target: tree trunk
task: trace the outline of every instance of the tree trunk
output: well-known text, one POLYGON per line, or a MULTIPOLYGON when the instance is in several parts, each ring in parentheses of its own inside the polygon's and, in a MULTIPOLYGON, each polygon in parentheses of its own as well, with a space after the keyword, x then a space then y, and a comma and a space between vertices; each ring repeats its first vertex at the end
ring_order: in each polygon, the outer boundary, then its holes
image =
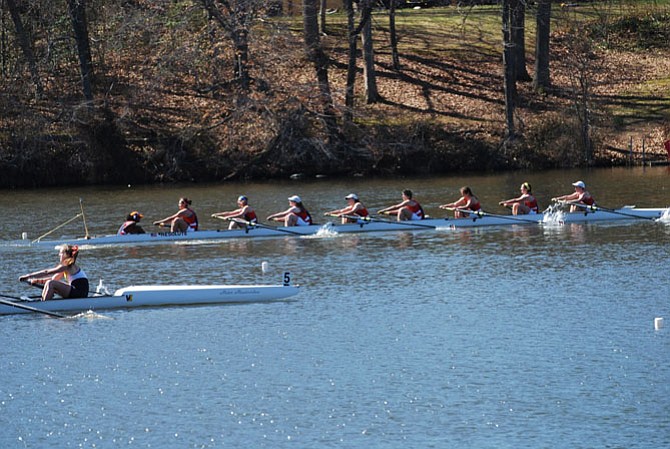
POLYGON ((353 0, 344 0, 347 15, 348 49, 348 61, 345 96, 345 104, 346 108, 344 116, 344 120, 349 122, 353 119, 354 97, 355 90, 354 90, 356 74, 357 44, 358 37, 354 27, 354 18, 355 14, 353 4, 353 0))
POLYGON ((327 4, 327 0, 320 0, 320 30, 323 35, 327 35, 326 14, 327 4))
POLYGON ((83 93, 85 98, 89 104, 89 108, 93 106, 93 94, 92 89, 93 79, 93 67, 88 35, 86 14, 85 10, 86 6, 86 0, 68 0, 68 7, 75 39, 77 45, 83 93))
POLYGON ((390 0, 389 11, 389 27, 391 47, 393 68, 398 71, 400 70, 400 65, 398 51, 398 46, 396 26, 395 22, 396 10, 396 0, 390 0))
POLYGON ((249 62, 248 29, 239 26, 237 29, 233 30, 232 37, 235 48, 235 64, 234 75, 237 80, 239 80, 240 87, 245 91, 249 90, 250 83, 249 62))
POLYGON ((43 92, 43 88, 34 54, 32 50, 32 46, 28 35, 24 28, 15 0, 6 0, 7 4, 16 32, 17 40, 27 62, 31 76, 32 81, 38 96, 41 96, 43 92))
POLYGON ((550 88, 550 70, 549 66, 550 36, 551 0, 539 0, 537 8, 536 24, 536 37, 535 61, 533 89, 536 91, 542 91, 550 88))
POLYGON ((306 52, 308 59, 313 63, 315 68, 325 123, 328 130, 329 138, 334 138, 337 134, 335 114, 329 82, 328 75, 328 60, 322 48, 320 43, 317 12, 317 0, 303 0, 303 16, 305 40, 306 52))
MULTIPOLYGON (((361 35, 364 61, 364 76, 366 96, 366 100, 367 104, 373 104, 381 100, 378 90, 376 80, 376 73, 374 63, 374 51, 372 39, 372 29, 371 16, 363 26, 361 35)), ((371 14, 371 4, 369 0, 365 0, 364 15, 366 10, 369 17, 371 14)))
POLYGON ((515 103, 517 94, 516 89, 516 83, 514 55, 515 56, 514 45, 512 41, 511 30, 512 3, 516 0, 503 0, 502 17, 503 45, 504 89, 505 105, 506 135, 509 140, 515 137, 514 115, 515 103))
POLYGON ((516 81, 533 81, 526 67, 525 42, 525 0, 512 0, 512 39, 514 43, 516 71, 516 81))

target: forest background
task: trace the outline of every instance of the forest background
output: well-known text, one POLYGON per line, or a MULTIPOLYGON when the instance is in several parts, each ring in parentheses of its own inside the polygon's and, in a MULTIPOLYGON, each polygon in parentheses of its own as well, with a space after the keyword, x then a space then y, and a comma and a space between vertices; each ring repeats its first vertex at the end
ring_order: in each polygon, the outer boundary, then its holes
POLYGON ((663 145, 670 137, 670 0, 630 0, 554 2, 543 0, 384 2, 340 0, 335 1, 209 0, 0 0, 0 187, 31 187, 76 184, 141 183, 271 178, 293 175, 395 175, 628 164, 667 157, 663 145))

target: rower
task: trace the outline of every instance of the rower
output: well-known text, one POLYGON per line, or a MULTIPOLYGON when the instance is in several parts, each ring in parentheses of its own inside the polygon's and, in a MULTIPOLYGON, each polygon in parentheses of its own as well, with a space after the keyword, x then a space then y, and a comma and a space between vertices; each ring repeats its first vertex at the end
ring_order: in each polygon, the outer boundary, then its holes
POLYGON ((575 189, 574 193, 552 198, 552 201, 563 201, 571 203, 570 212, 575 212, 584 211, 584 208, 577 205, 578 204, 582 204, 588 206, 595 206, 595 201, 591 194, 586 189, 586 185, 582 180, 572 183, 575 189))
POLYGON ((378 211, 377 214, 396 215, 398 221, 417 220, 421 220, 425 218, 424 212, 421 206, 417 201, 413 199, 413 192, 408 189, 402 190, 402 202, 385 208, 378 211))
POLYGON ((50 276, 52 277, 44 283, 42 294, 42 301, 51 300, 56 293, 63 298, 84 298, 88 296, 89 290, 89 284, 88 279, 85 273, 76 263, 78 252, 78 247, 73 245, 62 245, 59 249, 59 264, 55 267, 27 274, 19 277, 19 281, 26 281, 33 285, 40 283, 50 276))
POLYGON ((154 222, 153 225, 163 226, 170 223, 171 232, 177 232, 198 231, 198 223, 197 216, 194 210, 190 208, 192 201, 185 197, 179 199, 178 205, 179 209, 177 213, 163 219, 154 222))
POLYGON ((267 220, 278 221, 284 221, 284 225, 288 227, 291 226, 308 226, 312 224, 312 220, 311 216, 304 206, 300 197, 296 195, 293 195, 288 198, 289 203, 289 207, 287 210, 273 214, 267 217, 267 220))
POLYGON ((539 206, 536 198, 532 193, 531 185, 527 182, 523 182, 520 188, 521 194, 519 197, 499 202, 499 204, 505 207, 511 207, 513 215, 535 214, 539 213, 539 206))
POLYGON ((215 213, 211 215, 214 218, 230 219, 231 221, 228 229, 230 230, 242 228, 249 224, 257 224, 257 216, 253 208, 248 203, 248 198, 244 195, 240 195, 237 200, 237 209, 231 211, 215 213), (237 218, 244 221, 234 221, 237 218))
POLYGON ((444 209, 454 210, 454 218, 467 218, 470 214, 463 211, 473 211, 473 212, 481 210, 481 205, 479 200, 473 193, 469 186, 464 186, 459 189, 461 196, 457 201, 439 206, 439 208, 444 209))
POLYGON ((143 217, 143 215, 137 211, 134 211, 128 214, 124 222, 118 230, 117 235, 141 234, 145 233, 144 229, 138 224, 143 217))
POLYGON ((328 212, 325 213, 326 216, 339 216, 342 220, 342 224, 351 223, 356 223, 359 218, 364 218, 370 216, 364 205, 360 201, 356 193, 351 193, 344 198, 348 204, 346 207, 328 212))

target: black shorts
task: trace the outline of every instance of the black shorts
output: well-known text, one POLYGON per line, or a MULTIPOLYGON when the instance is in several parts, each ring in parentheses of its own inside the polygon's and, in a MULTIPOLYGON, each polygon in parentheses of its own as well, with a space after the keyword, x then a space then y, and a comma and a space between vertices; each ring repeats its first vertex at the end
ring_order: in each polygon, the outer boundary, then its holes
POLYGON ((88 279, 84 278, 74 279, 70 285, 71 286, 71 290, 68 298, 84 298, 88 296, 89 292, 89 283, 88 279))

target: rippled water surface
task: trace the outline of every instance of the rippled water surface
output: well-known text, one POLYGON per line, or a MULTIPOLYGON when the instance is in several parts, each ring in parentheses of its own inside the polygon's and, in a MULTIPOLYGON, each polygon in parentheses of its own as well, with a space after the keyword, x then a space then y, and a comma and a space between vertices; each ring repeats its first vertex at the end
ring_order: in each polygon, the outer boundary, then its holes
MULTIPOLYGON (((279 283, 283 271, 290 271, 302 290, 295 300, 277 303, 196 307, 173 307, 91 313, 64 320, 24 315, 0 316, 0 448, 136 447, 141 448, 322 448, 661 448, 670 440, 670 329, 653 330, 654 317, 663 317, 670 327, 670 224, 645 221, 548 227, 507 226, 487 229, 402 232, 310 238, 281 237, 273 239, 127 247, 82 248, 80 263, 92 279, 113 288, 136 284, 185 283, 279 283), (260 262, 268 261, 269 271, 263 274, 260 262)), ((191 196, 204 228, 221 226, 208 215, 232 207, 238 193, 248 194, 263 216, 285 208, 288 194, 299 193, 315 214, 342 206, 342 196, 355 190, 373 210, 394 202, 402 188, 412 188, 431 215, 440 215, 436 206, 454 198, 460 185, 470 184, 486 206, 516 195, 519 183, 529 178, 546 206, 549 197, 570 192, 570 182, 583 178, 602 206, 670 207, 670 173, 662 167, 648 170, 609 170, 398 180, 312 181, 253 184, 43 190, 3 192, 7 199, 0 234, 4 241, 44 233, 78 213, 82 199, 90 233, 113 233, 125 214, 139 208, 150 221, 173 213, 179 196, 191 196)), ((55 264, 58 255, 53 250, 0 245, 3 293, 14 295, 33 293, 17 282, 18 275, 55 264)), ((84 229, 79 221, 57 231, 55 235, 81 235, 84 229)))

